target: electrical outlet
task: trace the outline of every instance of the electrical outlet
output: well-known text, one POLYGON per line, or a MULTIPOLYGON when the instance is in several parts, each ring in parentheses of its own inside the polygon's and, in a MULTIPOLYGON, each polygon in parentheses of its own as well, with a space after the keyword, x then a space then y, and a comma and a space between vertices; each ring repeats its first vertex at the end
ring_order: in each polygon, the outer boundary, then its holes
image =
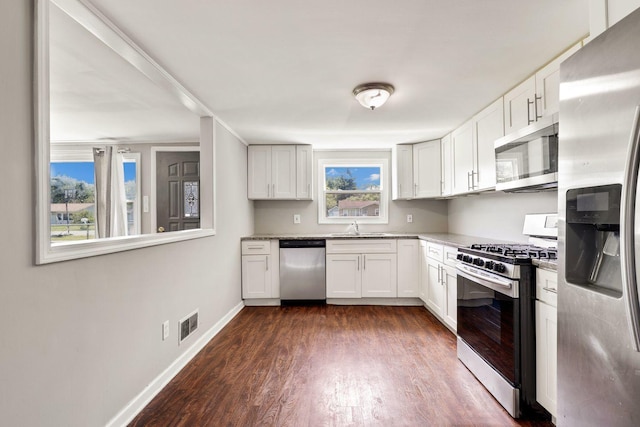
POLYGON ((301 222, 301 215, 299 214, 294 214, 293 219, 294 224, 300 224, 301 222))
POLYGON ((407 214, 407 223, 412 223, 413 221, 413 219, 412 214, 407 214))
POLYGON ((162 323, 162 337, 163 341, 167 339, 169 337, 170 327, 169 321, 168 320, 162 323))

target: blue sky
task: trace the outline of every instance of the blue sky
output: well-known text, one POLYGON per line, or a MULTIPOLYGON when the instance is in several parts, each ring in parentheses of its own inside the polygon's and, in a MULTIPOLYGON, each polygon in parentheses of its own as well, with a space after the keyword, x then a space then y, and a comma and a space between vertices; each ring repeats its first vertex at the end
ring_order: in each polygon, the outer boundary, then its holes
MULTIPOLYGON (((51 164, 51 176, 68 176, 94 185, 94 166, 93 162, 56 162, 51 164)), ((135 180, 135 170, 136 164, 132 162, 125 162, 124 164, 125 182, 135 180)))
POLYGON ((380 186, 380 167, 345 167, 329 166, 325 169, 327 178, 335 177, 343 175, 343 176, 347 176, 347 169, 349 170, 356 181, 356 185, 358 189, 366 188, 372 185, 380 186))

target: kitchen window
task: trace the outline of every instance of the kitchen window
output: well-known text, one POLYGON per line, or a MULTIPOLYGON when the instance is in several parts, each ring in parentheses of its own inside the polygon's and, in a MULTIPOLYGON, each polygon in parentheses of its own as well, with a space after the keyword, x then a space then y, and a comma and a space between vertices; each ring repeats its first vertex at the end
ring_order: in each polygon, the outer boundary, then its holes
POLYGON ((383 224, 388 223, 388 187, 385 183, 388 167, 388 161, 384 159, 365 160, 343 159, 320 159, 318 165, 319 201, 318 222, 322 224, 341 223, 350 223, 356 220, 360 223, 383 224))

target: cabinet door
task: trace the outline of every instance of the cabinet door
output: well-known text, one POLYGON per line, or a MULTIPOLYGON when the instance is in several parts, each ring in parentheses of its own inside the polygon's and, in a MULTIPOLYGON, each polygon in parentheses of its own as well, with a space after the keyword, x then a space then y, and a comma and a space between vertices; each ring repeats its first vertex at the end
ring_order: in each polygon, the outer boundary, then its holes
POLYGON ((298 145, 296 148, 296 175, 297 179, 296 184, 296 198, 301 199, 312 200, 313 196, 312 185, 312 161, 313 153, 311 145, 298 145))
POLYGON ((441 194, 441 165, 440 140, 434 140, 413 145, 413 173, 415 193, 415 198, 422 198, 439 197, 441 194))
POLYGON ((500 98, 474 117, 473 121, 475 130, 476 149, 473 151, 475 156, 474 163, 474 175, 472 181, 474 190, 485 190, 495 187, 496 181, 495 156, 495 151, 494 144, 497 139, 504 136, 504 119, 503 98, 500 98))
POLYGON ((442 195, 445 196, 451 195, 453 191, 453 169, 452 146, 451 134, 448 134, 441 139, 442 174, 441 172, 442 179, 442 195))
POLYGON ((271 180, 272 186, 271 194, 273 199, 296 199, 296 145, 274 145, 271 152, 272 160, 272 176, 271 180))
POLYGON ((442 284, 440 264, 430 258, 427 262, 428 290, 427 301, 427 306, 435 313, 442 316, 443 312, 444 296, 444 288, 442 284))
POLYGON ((427 241, 420 241, 420 282, 419 297, 426 305, 428 296, 428 272, 428 262, 429 258, 428 256, 427 241))
POLYGON ((566 59, 580 49, 582 43, 578 43, 566 51, 537 72, 535 76, 536 82, 536 90, 538 115, 543 116, 548 116, 559 112, 559 72, 560 64, 566 59))
POLYGON ((242 297, 246 299, 259 298, 272 298, 271 289, 271 273, 269 270, 269 255, 247 255, 242 257, 242 297))
POLYGON ((328 254, 326 257, 326 280, 327 298, 361 298, 361 256, 358 254, 328 254))
POLYGON ((532 76, 504 95, 504 120, 505 134, 508 134, 527 126, 536 120, 534 104, 536 93, 535 80, 535 76, 532 76))
POLYGON ((397 254, 362 254, 362 297, 386 297, 393 298, 397 297, 397 254))
POLYGON ((412 199, 414 195, 413 164, 413 145, 397 145, 393 151, 394 162, 393 164, 394 170, 392 175, 394 180, 392 192, 393 192, 392 196, 394 200, 399 199, 412 199))
POLYGON ((404 297, 419 297, 420 293, 420 254, 419 241, 416 239, 399 239, 397 245, 397 296, 401 298, 404 297))
POLYGON ((535 301, 536 315, 536 400, 543 406, 553 415, 557 416, 557 309, 539 301, 535 301))
POLYGON ((473 148, 474 146, 472 121, 469 121, 451 133, 452 142, 452 154, 454 167, 453 190, 453 194, 458 194, 465 193, 472 191, 471 184, 471 176, 473 169, 473 148))
POLYGON ((272 193, 271 176, 272 172, 271 167, 271 146, 252 145, 248 147, 248 199, 268 199, 272 197, 272 193))
POLYGON ((442 266, 441 275, 444 287, 445 301, 443 305, 444 312, 443 313, 443 318, 446 324, 455 332, 457 328, 457 276, 456 269, 452 267, 442 266))

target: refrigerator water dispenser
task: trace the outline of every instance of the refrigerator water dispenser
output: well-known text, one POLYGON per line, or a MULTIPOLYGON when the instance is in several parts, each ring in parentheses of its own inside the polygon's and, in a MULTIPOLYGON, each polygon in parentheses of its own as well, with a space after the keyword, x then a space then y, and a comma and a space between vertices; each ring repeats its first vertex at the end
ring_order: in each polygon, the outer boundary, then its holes
POLYGON ((616 184, 602 186, 573 189, 567 191, 566 200, 566 261, 565 278, 568 283, 588 288, 613 297, 622 297, 622 286, 620 256, 620 206, 622 185, 616 184))

